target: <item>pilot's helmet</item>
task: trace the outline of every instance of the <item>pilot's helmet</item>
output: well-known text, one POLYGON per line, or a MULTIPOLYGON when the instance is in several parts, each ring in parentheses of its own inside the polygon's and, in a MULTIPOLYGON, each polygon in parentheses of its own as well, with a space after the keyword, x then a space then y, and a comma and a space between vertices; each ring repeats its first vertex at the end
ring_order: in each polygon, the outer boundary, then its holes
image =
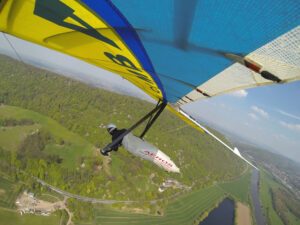
POLYGON ((107 130, 110 134, 116 129, 117 129, 117 126, 115 124, 111 123, 106 126, 107 130))

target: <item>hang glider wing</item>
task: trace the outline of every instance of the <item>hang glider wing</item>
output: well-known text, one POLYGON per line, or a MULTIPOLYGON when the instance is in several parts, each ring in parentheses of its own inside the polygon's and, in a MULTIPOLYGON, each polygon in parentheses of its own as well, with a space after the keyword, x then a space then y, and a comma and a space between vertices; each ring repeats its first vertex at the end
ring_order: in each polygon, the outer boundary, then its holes
POLYGON ((73 56, 89 63, 113 72, 122 76, 143 90, 155 99, 161 99, 165 98, 161 82, 156 75, 152 64, 136 33, 139 29, 134 29, 116 8, 108 1, 87 1, 65 0, 5 0, 1 2, 0 11, 0 30, 4 32, 20 38, 69 55, 73 56))
POLYGON ((267 0, 261 2, 254 0, 235 0, 229 1, 201 0, 154 0, 148 1, 132 0, 128 1, 120 0, 2 0, 0 4, 0 31, 63 53, 73 56, 82 60, 120 75, 134 84, 155 99, 171 103, 169 109, 203 132, 203 127, 199 126, 179 111, 179 106, 193 101, 247 88, 271 84, 288 82, 300 79, 300 4, 296 1, 283 0, 279 1, 267 0))

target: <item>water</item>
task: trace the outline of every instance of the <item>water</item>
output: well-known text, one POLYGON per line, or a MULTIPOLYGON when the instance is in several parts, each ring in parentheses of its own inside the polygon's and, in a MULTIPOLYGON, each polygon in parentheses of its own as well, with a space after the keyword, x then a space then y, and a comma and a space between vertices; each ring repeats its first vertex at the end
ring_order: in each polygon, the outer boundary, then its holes
POLYGON ((234 224, 234 220, 235 212, 234 203, 232 199, 226 198, 225 200, 221 202, 217 208, 211 211, 207 218, 205 218, 201 223, 200 221, 199 225, 221 225, 219 224, 226 225, 232 225, 234 224))
POLYGON ((259 171, 255 169, 253 169, 251 185, 251 194, 252 200, 254 207, 254 212, 257 225, 264 225, 265 223, 265 218, 263 212, 263 211, 259 197, 259 191, 258 187, 259 177, 259 171))

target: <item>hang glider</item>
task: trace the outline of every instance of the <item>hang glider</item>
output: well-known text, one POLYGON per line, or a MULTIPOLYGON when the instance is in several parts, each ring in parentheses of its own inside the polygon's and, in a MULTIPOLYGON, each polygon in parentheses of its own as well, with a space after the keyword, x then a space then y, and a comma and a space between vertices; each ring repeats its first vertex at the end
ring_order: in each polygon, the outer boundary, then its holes
MULTIPOLYGON (((127 1, 119 0, 3 0, 0 3, 0 31, 40 45, 72 56, 120 75, 134 84, 159 102, 166 104, 167 108, 193 126, 202 131, 214 136, 181 109, 182 105, 193 101, 247 88, 271 84, 284 83, 300 79, 300 4, 296 1, 283 0, 279 1, 267 0, 261 2, 254 0, 241 1, 237 0, 228 1, 200 0, 155 0, 147 1, 133 0, 127 1)), ((244 159, 237 150, 229 148, 233 153, 244 159)))

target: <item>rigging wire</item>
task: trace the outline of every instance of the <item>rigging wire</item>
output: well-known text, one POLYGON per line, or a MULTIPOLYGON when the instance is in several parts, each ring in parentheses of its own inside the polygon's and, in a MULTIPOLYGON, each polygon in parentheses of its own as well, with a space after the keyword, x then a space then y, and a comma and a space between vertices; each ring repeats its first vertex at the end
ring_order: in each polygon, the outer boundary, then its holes
POLYGON ((10 46, 13 50, 19 60, 20 61, 25 64, 26 64, 22 59, 21 57, 13 45, 4 32, 1 32, 6 40, 9 44, 10 46))

